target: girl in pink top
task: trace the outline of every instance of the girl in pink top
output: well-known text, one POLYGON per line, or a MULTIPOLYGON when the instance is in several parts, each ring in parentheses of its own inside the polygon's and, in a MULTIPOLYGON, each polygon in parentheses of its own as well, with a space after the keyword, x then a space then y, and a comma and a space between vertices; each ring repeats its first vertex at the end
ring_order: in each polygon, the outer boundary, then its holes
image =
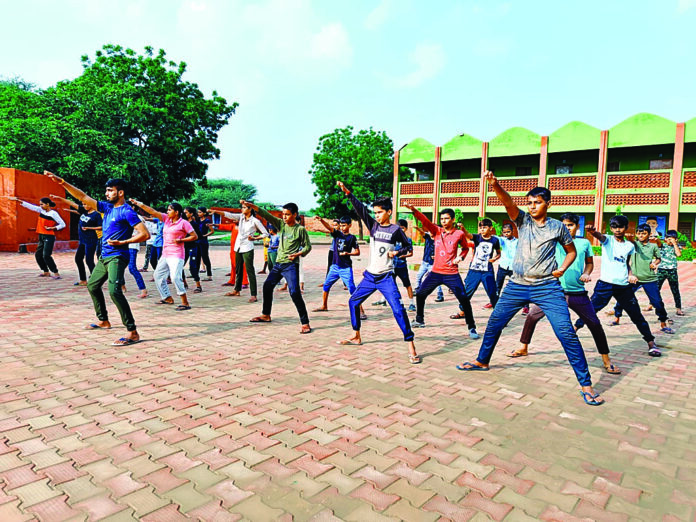
POLYGON ((170 276, 181 299, 181 304, 176 309, 177 311, 190 310, 183 279, 183 273, 185 254, 184 243, 197 240, 197 235, 192 226, 183 216, 183 209, 181 205, 174 202, 169 204, 166 214, 157 211, 131 198, 130 202, 154 217, 162 220, 164 224, 163 233, 163 252, 153 275, 162 299, 157 304, 175 304, 167 284, 167 276, 170 276))

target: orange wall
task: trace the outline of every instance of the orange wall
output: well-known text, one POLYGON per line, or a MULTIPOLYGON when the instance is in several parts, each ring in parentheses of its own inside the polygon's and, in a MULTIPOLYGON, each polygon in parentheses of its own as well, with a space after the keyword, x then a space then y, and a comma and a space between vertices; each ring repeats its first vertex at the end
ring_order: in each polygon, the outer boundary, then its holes
MULTIPOLYGON (((33 244, 38 242, 38 236, 35 230, 38 217, 38 214, 22 207, 18 202, 11 201, 0 197, 0 251, 6 251, 17 252, 20 244, 33 244)), ((38 205, 39 199, 54 194, 65 197, 65 191, 61 186, 42 175, 8 168, 0 168, 0 196, 15 196, 30 203, 38 205)), ((65 222, 67 226, 56 233, 56 240, 61 241, 70 241, 70 214, 62 209, 63 205, 58 204, 56 209, 65 222)))

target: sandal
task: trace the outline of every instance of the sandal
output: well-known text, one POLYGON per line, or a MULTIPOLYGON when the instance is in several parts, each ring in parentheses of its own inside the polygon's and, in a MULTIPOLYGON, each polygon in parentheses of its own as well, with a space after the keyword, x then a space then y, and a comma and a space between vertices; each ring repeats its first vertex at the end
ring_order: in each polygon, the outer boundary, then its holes
POLYGON ((461 365, 457 365, 456 368, 461 371, 489 371, 489 367, 484 367, 468 362, 466 362, 461 365))
POLYGON ((255 317, 249 320, 249 322, 256 323, 267 323, 271 322, 271 319, 265 319, 260 316, 256 317, 255 317))
POLYGON ((450 319, 465 319, 465 315, 456 314, 452 314, 451 316, 450 314, 450 319))
POLYGON ((171 302, 163 299, 159 300, 160 301, 155 302, 155 304, 162 305, 173 305, 174 303, 173 299, 171 302))
POLYGON ((303 325, 299 333, 302 334, 308 334, 313 332, 312 328, 308 326, 310 325, 303 325))
POLYGON ((676 314, 678 316, 685 316, 685 313, 682 311, 677 311, 676 314))
POLYGON ((528 356, 528 352, 522 352, 518 350, 514 350, 507 354, 506 355, 507 357, 514 358, 526 356, 528 356))
POLYGON ((201 293, 203 291, 201 287, 196 287, 193 292, 194 293, 201 293))
POLYGON ((110 345, 115 346, 126 346, 139 343, 142 341, 140 339, 136 340, 131 339, 122 337, 115 341, 110 345))
POLYGON ((415 355, 409 354, 409 360, 410 364, 420 364, 422 361, 420 356, 419 355, 415 355))
POLYGON ((190 310, 192 306, 188 305, 178 305, 175 310, 178 311, 183 311, 190 310))
POLYGON ((106 330, 111 329, 111 326, 105 327, 103 327, 93 323, 94 324, 90 324, 84 328, 87 330, 95 330, 104 329, 106 330))
POLYGON ((607 366, 605 365, 604 367, 606 372, 610 374, 616 375, 621 374, 621 370, 615 367, 614 364, 611 364, 607 366))
POLYGON ((588 392, 580 391, 581 396, 586 404, 592 406, 598 406, 606 402, 601 398, 599 393, 593 395, 588 392))
POLYGON ((330 311, 326 308, 317 308, 312 310, 314 311, 312 312, 326 312, 330 311))

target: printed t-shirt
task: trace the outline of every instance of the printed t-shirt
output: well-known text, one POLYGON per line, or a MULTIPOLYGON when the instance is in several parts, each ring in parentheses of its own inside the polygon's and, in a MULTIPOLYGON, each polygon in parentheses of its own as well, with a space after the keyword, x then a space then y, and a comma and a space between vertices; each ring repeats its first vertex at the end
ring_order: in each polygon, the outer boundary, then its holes
POLYGON ((97 202, 97 210, 103 213, 102 248, 101 258, 115 257, 116 256, 129 257, 129 248, 128 244, 115 246, 109 245, 108 240, 117 240, 122 241, 130 239, 133 234, 133 227, 141 223, 140 219, 133 209, 126 203, 116 207, 111 203, 104 201, 97 202))
POLYGON ((340 253, 349 253, 358 248, 357 238, 351 234, 344 234, 339 231, 335 230, 331 232, 333 238, 332 245, 333 256, 332 261, 338 268, 348 268, 352 267, 352 260, 351 256, 341 256, 340 253))
POLYGON ((461 255, 462 259, 466 257, 468 250, 468 243, 464 232, 458 229, 454 229, 449 233, 442 227, 438 227, 438 230, 434 237, 434 255, 433 272, 441 274, 459 274, 459 266, 451 262, 458 256, 458 247, 462 246, 461 255))
POLYGON ((634 253, 635 249, 634 244, 627 240, 620 242, 616 240, 614 236, 605 236, 605 240, 602 244, 602 250, 600 276, 600 280, 612 284, 624 286, 628 285, 628 270, 627 263, 630 255, 634 253))
MULTIPOLYGON (((567 269, 559 280, 563 289, 567 293, 580 293, 585 291, 584 283, 580 280, 580 276, 584 273, 586 259, 593 257, 593 253, 591 245, 587 239, 581 238, 574 238, 573 242, 575 246, 577 255, 573 263, 567 269)), ((559 268, 564 261, 567 254, 564 248, 557 243, 555 255, 556 262, 559 268)))
POLYGON ((98 238, 97 231, 93 230, 83 230, 83 227, 98 227, 102 226, 102 216, 96 211, 88 211, 82 204, 78 204, 78 212, 80 215, 80 222, 78 225, 78 234, 79 242, 85 245, 91 246, 96 245, 98 238))
MULTIPOLYGON (((395 256, 394 261, 394 268, 402 268, 407 267, 407 262, 406 258, 398 257, 400 256, 395 256)), ((409 238, 407 238, 407 243, 406 250, 408 251, 401 255, 404 255, 409 252, 413 250, 412 244, 412 240, 409 238)), ((398 241, 395 245, 396 250, 401 250, 404 248, 404 244, 398 241)))
POLYGON ((664 244, 660 249, 661 264, 658 266, 658 270, 669 270, 677 268, 677 258, 674 246, 666 244, 664 244))
POLYGON ((194 230, 191 224, 185 218, 180 218, 174 223, 168 216, 163 215, 164 222, 163 237, 163 250, 162 257, 166 258, 168 257, 181 259, 185 259, 185 243, 176 243, 175 239, 182 239, 188 236, 194 230))
POLYGON ((494 251, 500 252, 500 244, 496 235, 486 239, 480 234, 474 234, 472 238, 475 247, 473 257, 469 267, 470 270, 488 272, 486 271, 492 270, 492 265, 489 261, 493 256, 494 251))
POLYGON ((548 217, 543 225, 538 225, 527 212, 519 209, 519 213, 515 221, 519 234, 517 248, 512 267, 512 281, 521 285, 537 285, 553 279, 552 272, 557 269, 555 254, 557 243, 563 246, 572 243, 572 238, 567 228, 561 221, 548 217))
POLYGON ((639 282, 653 282, 657 280, 657 274, 649 266, 655 258, 660 258, 659 250, 656 244, 652 243, 643 244, 639 241, 635 241, 634 245, 635 250, 631 257, 631 267, 633 274, 637 277, 639 282))

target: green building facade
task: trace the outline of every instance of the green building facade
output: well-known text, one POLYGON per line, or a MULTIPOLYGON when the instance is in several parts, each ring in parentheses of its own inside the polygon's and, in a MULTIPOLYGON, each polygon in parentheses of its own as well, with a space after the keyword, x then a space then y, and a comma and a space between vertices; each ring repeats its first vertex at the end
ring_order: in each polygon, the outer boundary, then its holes
POLYGON ((427 215, 436 215, 441 208, 459 209, 463 213, 465 226, 474 231, 478 217, 487 216, 500 223, 507 219, 504 209, 493 192, 480 181, 484 170, 492 170, 522 208, 526 203, 525 193, 535 186, 547 186, 552 192, 550 215, 555 216, 571 211, 583 216, 586 224, 593 223, 603 226, 618 210, 628 217, 633 230, 638 223, 655 217, 660 232, 676 228, 693 241, 696 237, 696 117, 682 124, 651 114, 641 112, 605 131, 576 120, 544 137, 520 126, 503 132, 487 143, 467 134, 457 135, 440 147, 420 138, 411 141, 395 154, 394 197, 399 212, 405 212, 404 203, 412 203, 427 215))

